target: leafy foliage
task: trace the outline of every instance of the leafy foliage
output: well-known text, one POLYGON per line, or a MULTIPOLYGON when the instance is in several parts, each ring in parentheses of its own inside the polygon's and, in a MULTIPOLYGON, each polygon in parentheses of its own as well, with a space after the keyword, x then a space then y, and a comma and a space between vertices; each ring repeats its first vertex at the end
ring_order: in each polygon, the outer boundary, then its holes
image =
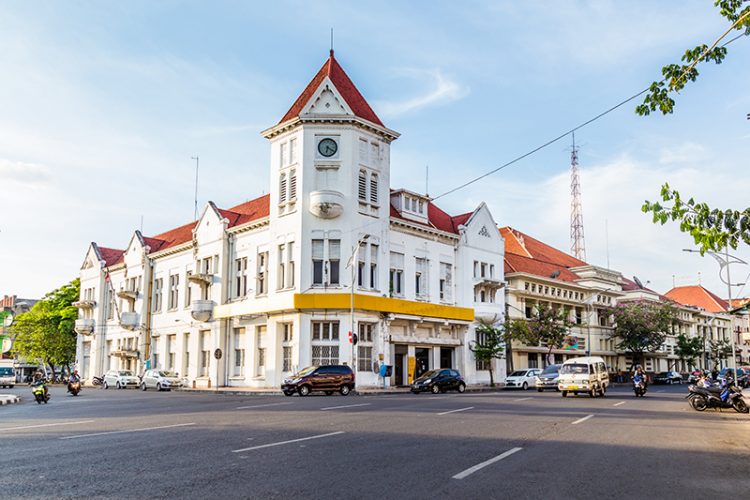
POLYGON ((681 361, 685 361, 691 366, 695 365, 695 359, 702 355, 704 348, 704 343, 702 338, 698 337, 689 337, 683 334, 679 334, 676 339, 675 353, 681 361))
POLYGON ((33 306, 31 310, 18 316, 10 330, 15 337, 13 352, 30 360, 39 360, 49 365, 54 373, 54 365, 68 365, 75 359, 76 343, 76 334, 73 329, 78 313, 77 309, 71 303, 78 300, 81 281, 77 278, 71 282, 51 292, 33 306))
POLYGON ((712 341, 709 341, 708 352, 709 357, 714 369, 717 369, 720 361, 728 358, 732 352, 731 345, 728 341, 722 340, 712 341))
POLYGON ((661 347, 665 340, 671 324, 676 320, 676 310, 668 303, 659 303, 647 301, 635 301, 631 302, 622 302, 613 307, 606 309, 606 313, 612 316, 614 320, 614 327, 610 337, 618 342, 616 348, 620 350, 631 353, 639 362, 644 352, 655 352, 661 347))
POLYGON ((504 326, 494 326, 488 323, 480 322, 476 329, 477 340, 469 343, 469 348, 474 354, 477 361, 489 363, 490 385, 494 387, 493 359, 502 359, 505 357, 506 345, 506 330, 504 326))
MULTIPOLYGON (((651 83, 644 101, 634 109, 638 115, 645 116, 658 109, 664 115, 673 113, 675 102, 671 95, 683 89, 688 82, 696 81, 699 73, 695 66, 701 62, 712 62, 720 65, 726 57, 727 49, 723 46, 718 46, 719 39, 710 46, 702 44, 686 51, 681 58, 682 64, 668 64, 662 68, 663 80, 651 83)), ((742 9, 743 0, 716 0, 715 4, 719 9, 721 15, 732 23, 729 31, 744 30, 746 35, 750 35, 750 5, 742 9)))
POLYGON ((654 223, 664 224, 669 221, 679 221, 681 231, 691 235, 702 254, 708 251, 720 251, 728 246, 735 249, 741 241, 750 246, 750 207, 742 211, 730 210, 712 209, 705 203, 696 202, 692 197, 685 202, 678 192, 665 183, 661 189, 661 197, 663 202, 672 205, 663 205, 659 202, 654 203, 646 201, 642 207, 644 213, 652 213, 654 223))
POLYGON ((531 318, 511 320, 508 328, 509 336, 513 339, 518 340, 529 346, 538 346, 544 344, 548 347, 548 358, 553 349, 561 349, 565 339, 569 334, 570 330, 574 323, 570 321, 568 308, 554 309, 546 305, 540 304, 534 307, 531 318))

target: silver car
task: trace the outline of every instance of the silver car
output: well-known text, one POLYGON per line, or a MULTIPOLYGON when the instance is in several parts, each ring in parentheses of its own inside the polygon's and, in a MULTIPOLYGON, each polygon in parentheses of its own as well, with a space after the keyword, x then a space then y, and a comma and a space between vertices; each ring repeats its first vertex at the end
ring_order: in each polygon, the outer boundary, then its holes
POLYGON ((107 389, 111 386, 115 387, 118 389, 122 389, 130 387, 137 388, 140 382, 139 378, 130 371, 128 370, 111 370, 105 373, 103 384, 103 388, 107 389))
POLYGON ((143 376, 140 387, 144 391, 149 388, 153 388, 160 391, 165 390, 169 390, 182 387, 183 383, 182 379, 179 378, 178 374, 173 372, 160 370, 147 370, 143 376))

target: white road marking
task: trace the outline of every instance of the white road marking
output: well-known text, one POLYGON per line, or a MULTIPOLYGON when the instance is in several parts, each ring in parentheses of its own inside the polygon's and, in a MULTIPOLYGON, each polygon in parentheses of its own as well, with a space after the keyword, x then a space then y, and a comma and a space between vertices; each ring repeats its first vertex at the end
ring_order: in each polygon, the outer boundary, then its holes
POLYGON ((190 426, 195 425, 195 423, 185 423, 181 424, 178 424, 162 426, 144 428, 102 432, 78 435, 61 437, 59 439, 65 440, 70 439, 74 439, 88 437, 126 433, 139 432, 179 427, 190 426))
POLYGON ((358 407, 371 405, 371 403, 363 403, 359 404, 346 405, 338 406, 321 408, 320 410, 323 411, 337 409, 354 407, 358 407))
POLYGON ((572 425, 575 425, 583 422, 589 419, 594 417, 594 414, 591 414, 587 416, 572 422, 572 425))
POLYGON ((465 407, 467 408, 457 409, 436 414, 438 415, 445 415, 453 413, 460 412, 473 409, 475 407, 465 407))
POLYGON ((614 404, 613 406, 619 406, 625 404, 625 401, 621 401, 619 402, 614 404))
POLYGON ((88 420, 84 421, 66 422, 57 423, 53 423, 33 425, 22 426, 6 428, 0 428, 0 432, 4 431, 25 429, 38 428, 57 426, 68 425, 73 425, 89 423, 94 422, 94 420, 88 420))
POLYGON ((334 432, 297 439, 262 445, 246 448, 236 450, 232 450, 233 453, 237 453, 254 450, 265 448, 278 446, 286 444, 304 441, 337 435, 345 433, 343 431, 334 432))
POLYGON ((518 402, 533 399, 530 397, 526 397, 524 398, 514 399, 514 401, 518 402))
POLYGON ((503 459, 523 449, 519 447, 516 447, 486 461, 476 465, 457 474, 453 476, 453 479, 462 479, 485 467, 503 459))
POLYGON ((248 409, 266 407, 285 405, 293 404, 290 402, 285 402, 283 403, 274 403, 255 405, 237 407, 236 409, 248 409))

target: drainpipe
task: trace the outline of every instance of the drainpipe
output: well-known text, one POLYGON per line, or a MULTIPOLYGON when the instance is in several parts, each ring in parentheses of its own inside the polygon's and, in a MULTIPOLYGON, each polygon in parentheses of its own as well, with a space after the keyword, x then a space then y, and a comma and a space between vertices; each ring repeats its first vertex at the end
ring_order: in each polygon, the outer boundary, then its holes
MULTIPOLYGON (((148 271, 148 293, 146 302, 147 306, 146 312, 145 331, 144 329, 145 339, 145 346, 143 360, 145 368, 145 359, 151 359, 151 333, 152 311, 153 289, 153 270, 154 264, 152 260, 147 258, 149 264, 145 267, 148 271)), ((151 368, 155 368, 153 365, 151 368)))

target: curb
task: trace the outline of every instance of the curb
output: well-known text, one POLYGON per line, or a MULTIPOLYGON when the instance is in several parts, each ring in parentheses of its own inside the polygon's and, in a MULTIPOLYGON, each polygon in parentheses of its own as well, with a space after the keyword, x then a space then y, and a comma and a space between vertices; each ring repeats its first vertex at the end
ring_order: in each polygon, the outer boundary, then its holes
MULTIPOLYGON (((268 396, 279 396, 283 395, 283 391, 263 391, 241 390, 235 390, 223 388, 209 389, 205 388, 201 389, 183 388, 178 392, 202 394, 210 394, 234 396, 245 396, 249 397, 268 396)), ((388 389, 384 390, 372 389, 365 389, 352 391, 352 395, 363 396, 379 396, 383 395, 412 394, 408 388, 402 389, 388 389)), ((499 386, 495 387, 467 387, 464 393, 488 393, 501 392, 504 387, 499 386)))
POLYGON ((17 396, 13 395, 0 395, 0 405, 13 404, 18 403, 21 399, 17 396))

